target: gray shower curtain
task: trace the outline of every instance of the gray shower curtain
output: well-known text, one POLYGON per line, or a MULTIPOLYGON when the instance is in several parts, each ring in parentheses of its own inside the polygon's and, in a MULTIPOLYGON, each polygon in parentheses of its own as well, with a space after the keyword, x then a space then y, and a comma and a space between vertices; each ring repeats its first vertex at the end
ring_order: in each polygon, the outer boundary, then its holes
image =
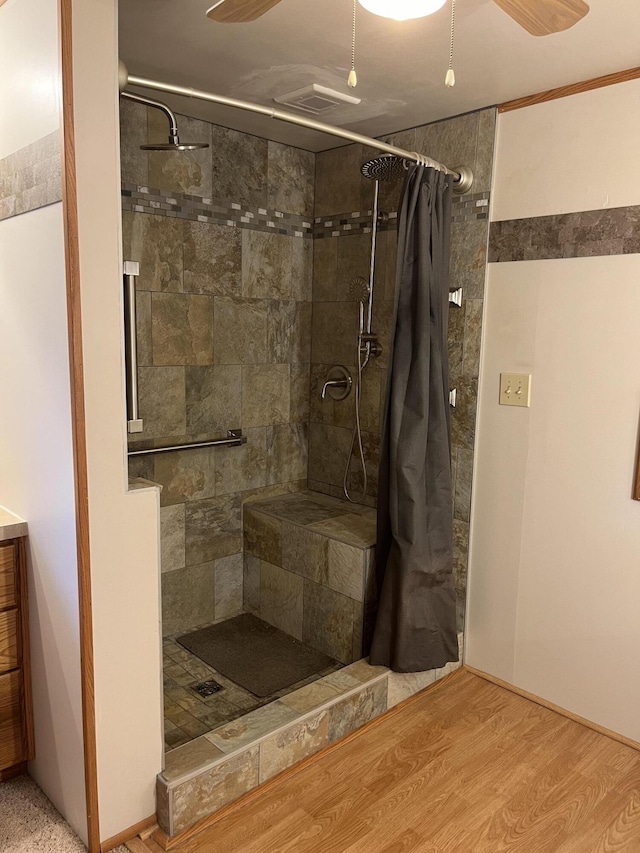
POLYGON ((447 354, 448 280, 452 178, 434 169, 415 166, 406 179, 399 211, 395 309, 379 472, 376 562, 379 602, 370 658, 372 664, 385 665, 400 673, 433 669, 458 659, 456 624, 456 599, 452 575, 452 500, 448 358, 447 354))

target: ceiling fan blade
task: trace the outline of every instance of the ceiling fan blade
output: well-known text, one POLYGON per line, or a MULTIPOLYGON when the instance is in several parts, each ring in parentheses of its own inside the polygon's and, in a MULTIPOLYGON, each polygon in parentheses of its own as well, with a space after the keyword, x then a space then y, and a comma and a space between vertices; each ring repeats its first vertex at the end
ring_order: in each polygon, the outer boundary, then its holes
POLYGON ((211 7, 206 13, 209 18, 217 22, 224 23, 242 23, 254 21, 263 15, 280 2, 280 0, 220 0, 211 7))
POLYGON ((533 36, 542 36, 552 34, 565 30, 573 26, 589 13, 590 7, 582 0, 493 0, 497 5, 533 36))

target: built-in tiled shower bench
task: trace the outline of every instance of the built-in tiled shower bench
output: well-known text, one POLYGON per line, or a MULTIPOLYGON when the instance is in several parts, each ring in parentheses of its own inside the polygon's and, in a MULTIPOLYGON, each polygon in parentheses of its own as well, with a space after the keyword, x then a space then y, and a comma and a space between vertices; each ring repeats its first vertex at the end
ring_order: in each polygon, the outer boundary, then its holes
POLYGON ((312 491, 304 491, 244 505, 243 519, 244 537, 244 609, 308 645, 345 664, 358 660, 368 653, 368 643, 375 601, 374 547, 376 538, 376 511, 372 508, 350 503, 312 491))
POLYGON ((303 492, 244 505, 245 609, 348 665, 165 754, 165 769, 157 781, 157 809, 160 828, 169 836, 177 835, 287 769, 342 738, 458 667, 459 663, 422 673, 399 674, 359 659, 366 649, 367 615, 374 593, 372 549, 375 541, 375 511, 312 492, 303 492))

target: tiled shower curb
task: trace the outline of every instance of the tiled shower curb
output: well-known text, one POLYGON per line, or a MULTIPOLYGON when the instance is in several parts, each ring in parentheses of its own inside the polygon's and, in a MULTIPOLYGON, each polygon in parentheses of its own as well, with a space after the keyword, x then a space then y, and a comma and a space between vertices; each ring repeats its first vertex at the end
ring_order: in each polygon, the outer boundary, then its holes
POLYGON ((234 722, 220 727, 190 743, 167 753, 165 771, 157 776, 157 814, 160 827, 170 837, 183 832, 201 820, 233 802, 275 776, 331 744, 335 743, 404 700, 456 670, 461 665, 463 636, 458 634, 459 660, 442 668, 419 673, 400 674, 383 667, 371 667, 366 660, 358 661, 234 722), (249 727, 246 721, 273 711, 276 706, 289 709, 296 715, 284 723, 278 722, 252 739, 234 747, 233 740, 242 740, 243 728, 246 735, 249 727), (296 700, 332 690, 334 695, 318 701, 299 714, 292 710, 296 700), (229 751, 222 751, 223 739, 218 733, 224 731, 229 737, 229 751), (220 754, 205 760, 198 754, 209 750, 220 754))

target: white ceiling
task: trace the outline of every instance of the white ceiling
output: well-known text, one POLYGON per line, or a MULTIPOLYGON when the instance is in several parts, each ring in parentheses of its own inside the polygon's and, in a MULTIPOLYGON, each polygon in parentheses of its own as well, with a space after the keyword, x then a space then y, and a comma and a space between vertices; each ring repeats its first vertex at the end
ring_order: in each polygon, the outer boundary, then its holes
MULTIPOLYGON (((212 0, 127 0, 120 4, 120 54, 132 74, 273 106, 272 98, 314 82, 357 95, 363 100, 358 107, 338 107, 319 118, 373 137, 553 88, 640 65, 638 42, 640 15, 638 0, 590 0, 591 14, 567 32, 541 38, 530 37, 490 0, 456 0, 455 89, 444 87, 449 47, 449 4, 430 17, 400 23, 375 16, 358 6, 356 62, 358 85, 354 91, 346 87, 351 48, 352 0, 284 0, 259 20, 248 24, 216 24, 204 16, 212 0)), ((146 91, 151 96, 165 100, 175 111, 318 152, 341 144, 337 139, 231 108, 146 91)))

